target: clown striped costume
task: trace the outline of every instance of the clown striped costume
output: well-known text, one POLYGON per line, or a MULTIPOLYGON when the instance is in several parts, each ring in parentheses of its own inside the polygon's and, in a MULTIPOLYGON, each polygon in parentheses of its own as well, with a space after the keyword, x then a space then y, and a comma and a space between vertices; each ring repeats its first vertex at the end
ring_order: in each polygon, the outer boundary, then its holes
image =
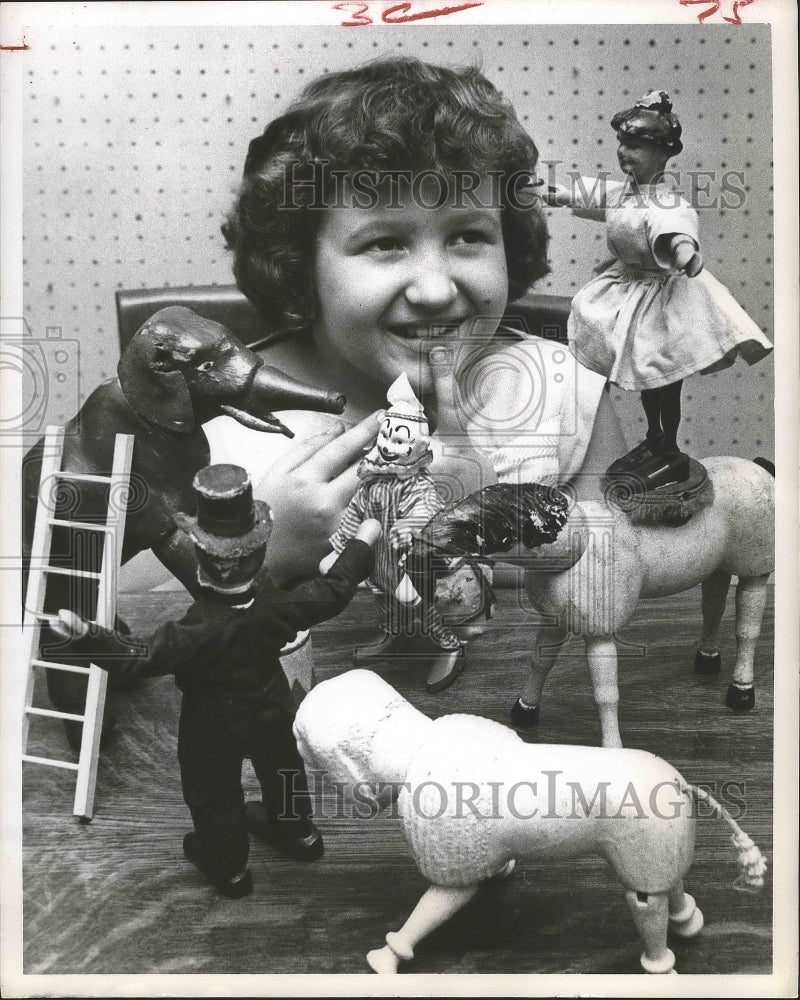
MULTIPOLYGON (((389 530, 399 521, 412 522, 419 530, 444 506, 431 475, 423 468, 430 460, 428 456, 422 461, 409 466, 389 465, 380 466, 366 459, 360 464, 358 472, 362 481, 343 514, 336 532, 329 539, 336 552, 341 552, 349 539, 353 538, 360 524, 368 518, 377 519, 383 527, 383 536, 375 546, 375 568, 368 582, 379 591, 385 615, 385 629, 396 635, 406 624, 409 610, 394 599, 395 590, 401 579, 402 571, 398 563, 398 552, 389 544, 389 530)), ((433 601, 432 595, 425 594, 419 610, 423 629, 445 648, 454 648, 459 644, 456 635, 445 626, 433 601)))

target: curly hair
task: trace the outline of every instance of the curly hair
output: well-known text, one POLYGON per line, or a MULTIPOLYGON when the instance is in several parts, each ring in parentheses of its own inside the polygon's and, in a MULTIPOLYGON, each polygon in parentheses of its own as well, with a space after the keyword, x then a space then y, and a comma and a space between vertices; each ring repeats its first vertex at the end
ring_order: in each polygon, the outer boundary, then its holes
MULTIPOLYGON (((335 178, 361 171, 451 172, 468 170, 506 180, 535 170, 539 151, 520 124, 512 107, 477 68, 455 70, 408 58, 378 60, 353 69, 319 77, 307 86, 295 103, 250 143, 240 190, 221 230, 233 255, 233 269, 238 288, 256 305, 270 333, 309 329, 318 313, 313 265, 321 209, 333 195, 335 178), (291 199, 287 200, 287 178, 291 178, 291 199)), ((517 298, 548 271, 546 222, 535 198, 528 205, 509 197, 508 183, 500 183, 502 224, 509 279, 509 300, 517 298)))

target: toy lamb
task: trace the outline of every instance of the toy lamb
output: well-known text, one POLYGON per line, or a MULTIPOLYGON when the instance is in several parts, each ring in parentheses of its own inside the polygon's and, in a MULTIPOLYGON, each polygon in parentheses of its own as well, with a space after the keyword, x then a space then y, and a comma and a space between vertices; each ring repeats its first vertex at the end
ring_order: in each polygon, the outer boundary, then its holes
POLYGON ((396 973, 400 962, 412 959, 415 945, 468 903, 484 879, 510 874, 518 858, 549 862, 600 854, 620 878, 644 949, 640 962, 647 973, 672 973, 676 957, 667 946, 667 929, 683 939, 698 935, 704 919, 692 896, 684 892, 683 879, 692 861, 695 832, 693 798, 705 797, 733 828, 743 887, 761 887, 766 864, 759 850, 708 794, 688 784, 670 764, 642 750, 525 744, 513 731, 493 721, 470 715, 448 715, 434 721, 422 714, 376 674, 354 669, 316 686, 300 705, 293 730, 306 763, 355 793, 359 803, 371 800, 382 808, 395 801, 408 846, 422 874, 432 883, 400 930, 386 934, 386 945, 367 954, 367 963, 377 973, 396 973))

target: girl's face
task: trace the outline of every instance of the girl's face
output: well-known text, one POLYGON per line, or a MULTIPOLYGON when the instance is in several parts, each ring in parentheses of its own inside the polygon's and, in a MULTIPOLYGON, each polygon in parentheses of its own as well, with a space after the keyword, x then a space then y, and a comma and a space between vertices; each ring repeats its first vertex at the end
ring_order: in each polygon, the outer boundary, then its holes
POLYGON ((418 202, 436 199, 423 191, 416 203, 410 196, 402 200, 401 207, 391 207, 384 201, 373 208, 359 208, 348 201, 347 207, 328 209, 321 224, 315 256, 316 288, 320 308, 313 335, 322 360, 338 371, 351 372, 350 384, 357 383, 364 402, 373 407, 384 404, 385 390, 404 371, 418 396, 424 396, 433 386, 427 355, 436 340, 479 337, 486 339, 494 333, 507 304, 508 282, 500 206, 482 207, 492 201, 488 186, 475 189, 475 198, 455 205, 452 194, 441 208, 430 208, 418 202))
POLYGON ((648 183, 664 171, 670 156, 660 147, 652 143, 619 134, 618 139, 618 148, 617 152, 619 164, 622 171, 634 179, 637 184, 643 185, 648 183))

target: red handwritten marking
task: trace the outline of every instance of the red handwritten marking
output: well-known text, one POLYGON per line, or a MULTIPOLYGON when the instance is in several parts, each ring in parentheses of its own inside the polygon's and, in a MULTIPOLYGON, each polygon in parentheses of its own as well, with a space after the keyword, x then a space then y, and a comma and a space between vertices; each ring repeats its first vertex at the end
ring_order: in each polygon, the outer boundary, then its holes
POLYGON ((4 45, 0 44, 0 50, 5 51, 16 51, 29 50, 30 46, 25 42, 25 38, 23 36, 21 45, 4 45))
POLYGON ((346 20, 341 22, 341 26, 356 26, 372 24, 372 19, 368 16, 367 12, 369 8, 367 3, 340 2, 333 5, 333 9, 339 10, 347 13, 347 8, 355 7, 359 9, 351 13, 351 20, 346 20))
MULTIPOLYGON (((722 4, 722 0, 679 0, 680 5, 685 6, 696 4, 712 2, 712 6, 698 15, 697 20, 701 23, 710 16, 720 11, 722 4)), ((722 15, 722 19, 729 23, 739 25, 743 23, 739 14, 740 8, 750 5, 755 0, 735 0, 732 4, 732 16, 722 15)))
POLYGON ((407 2, 398 4, 392 7, 386 8, 382 13, 382 19, 384 23, 393 24, 406 23, 428 18, 447 15, 483 5, 483 0, 479 2, 471 2, 460 4, 456 6, 408 13, 411 9, 411 3, 407 2), (398 13, 402 16, 392 16, 398 13))
MULTIPOLYGON (((430 18, 444 16, 483 5, 484 0, 476 0, 476 2, 469 2, 447 7, 416 11, 412 11, 412 4, 408 2, 396 4, 381 11, 381 20, 387 24, 399 24, 408 23, 430 18)), ((341 22, 341 26, 356 26, 369 25, 373 23, 373 18, 369 15, 369 3, 353 2, 347 1, 333 4, 333 9, 349 14, 350 19, 341 22)))

